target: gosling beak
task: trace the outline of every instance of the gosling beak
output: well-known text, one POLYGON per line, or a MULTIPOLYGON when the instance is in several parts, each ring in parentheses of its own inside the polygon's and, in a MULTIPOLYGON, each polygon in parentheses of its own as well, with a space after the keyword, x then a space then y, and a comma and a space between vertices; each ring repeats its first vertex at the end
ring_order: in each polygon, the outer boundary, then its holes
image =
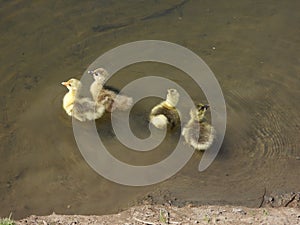
POLYGON ((68 84, 68 82, 62 82, 61 84, 65 86, 69 85, 68 84))
POLYGON ((203 109, 207 110, 209 107, 208 103, 207 105, 198 104, 197 107, 198 109, 203 110, 203 109))
POLYGON ((205 108, 207 110, 209 107, 209 105, 204 105, 203 108, 205 108))
POLYGON ((89 69, 88 74, 93 75, 94 71, 90 70, 89 69))

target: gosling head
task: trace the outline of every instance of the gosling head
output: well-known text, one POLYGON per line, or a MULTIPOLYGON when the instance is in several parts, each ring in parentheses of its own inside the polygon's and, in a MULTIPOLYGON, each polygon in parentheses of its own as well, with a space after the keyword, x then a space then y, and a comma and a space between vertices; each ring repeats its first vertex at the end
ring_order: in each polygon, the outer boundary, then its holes
POLYGON ((108 78, 109 74, 104 68, 98 68, 92 71, 88 71, 89 74, 93 75, 93 77, 95 81, 100 83, 103 84, 107 78, 108 78))
POLYGON ((79 89, 81 85, 81 82, 78 80, 74 78, 69 79, 68 81, 60 83, 65 86, 71 91, 75 91, 79 89))
POLYGON ((197 118, 199 121, 203 120, 204 117, 207 110, 208 110, 209 106, 210 105, 206 105, 199 103, 197 106, 197 118))
POLYGON ((176 106, 179 100, 179 94, 177 90, 175 89, 168 89, 168 91, 166 101, 167 103, 174 107, 176 106))

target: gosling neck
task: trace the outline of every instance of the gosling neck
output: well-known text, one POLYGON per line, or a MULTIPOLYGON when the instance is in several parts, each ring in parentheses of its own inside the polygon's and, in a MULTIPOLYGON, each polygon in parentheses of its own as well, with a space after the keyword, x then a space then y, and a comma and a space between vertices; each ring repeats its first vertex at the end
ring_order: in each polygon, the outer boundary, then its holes
POLYGON ((176 106, 178 102, 178 97, 174 96, 167 96, 166 103, 171 106, 173 107, 177 107, 176 106))

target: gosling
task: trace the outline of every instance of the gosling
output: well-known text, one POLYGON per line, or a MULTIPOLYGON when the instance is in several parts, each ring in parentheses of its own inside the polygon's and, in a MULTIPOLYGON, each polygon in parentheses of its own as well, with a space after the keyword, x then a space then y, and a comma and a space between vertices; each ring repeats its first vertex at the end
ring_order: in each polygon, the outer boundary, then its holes
POLYGON ((133 99, 130 97, 123 95, 119 94, 117 90, 114 88, 107 86, 104 85, 109 75, 109 74, 106 70, 102 68, 99 68, 93 71, 88 71, 89 74, 93 75, 94 81, 91 85, 90 87, 90 91, 95 102, 100 102, 104 100, 106 98, 107 100, 105 105, 106 111, 111 112, 115 110, 115 109, 119 110, 124 111, 128 110, 133 104, 133 99))
POLYGON ((78 120, 83 122, 83 121, 99 119, 104 114, 105 110, 105 106, 106 102, 110 99, 104 98, 101 103, 97 104, 92 100, 88 98, 80 98, 77 96, 80 88, 81 88, 81 82, 74 78, 72 78, 65 82, 60 83, 67 87, 69 91, 65 95, 63 99, 63 108, 69 116, 76 118, 78 120))
POLYGON ((205 114, 209 107, 208 105, 198 104, 196 109, 191 109, 190 113, 190 117, 191 117, 189 121, 185 126, 182 131, 182 135, 184 138, 186 143, 187 143, 193 148, 196 150, 201 150, 203 151, 209 148, 212 144, 214 139, 215 133, 215 131, 213 127, 207 122, 205 118, 205 114))
POLYGON ((180 122, 180 114, 178 110, 177 111, 176 106, 179 100, 179 94, 177 90, 175 89, 168 89, 167 94, 166 100, 157 105, 154 108, 153 107, 149 116, 150 123, 152 123, 156 128, 160 129, 164 129, 168 128, 172 129, 177 126, 180 122))

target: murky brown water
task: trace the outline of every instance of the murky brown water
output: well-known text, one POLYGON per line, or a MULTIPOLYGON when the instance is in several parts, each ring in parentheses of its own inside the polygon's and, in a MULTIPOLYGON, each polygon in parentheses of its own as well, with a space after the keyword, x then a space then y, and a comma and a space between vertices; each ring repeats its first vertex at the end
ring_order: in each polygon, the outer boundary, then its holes
MULTIPOLYGON (((0 153, 0 217, 9 215, 11 211, 16 218, 32 214, 48 214, 54 212, 68 214, 100 214, 116 212, 133 204, 151 192, 154 198, 167 190, 177 201, 194 201, 211 204, 238 204, 258 207, 265 189, 269 192, 280 192, 299 191, 300 151, 299 89, 300 85, 300 13, 300 2, 295 0, 287 1, 182 1, 152 1, 79 1, 67 2, 53 1, 30 4, 23 1, 0 1, 0 47, 1 74, 0 153), (177 43, 191 49, 207 62, 215 74, 222 88, 226 100, 228 115, 227 133, 221 151, 212 165, 202 174, 196 170, 202 154, 197 153, 181 171, 169 180, 149 187, 126 187, 106 180, 94 172, 81 157, 73 136, 71 120, 61 108, 62 98, 66 91, 60 82, 71 77, 80 78, 82 73, 99 55, 121 44, 143 39, 158 39, 177 43)), ((184 87, 189 87, 192 98, 196 101, 205 99, 197 88, 181 71, 162 65, 145 63, 131 66, 122 70, 110 82, 120 88, 132 79, 148 75, 161 74, 177 82, 184 87)), ((113 154, 127 160, 139 161, 140 154, 128 158, 119 144, 115 142, 109 128, 109 116, 96 125, 104 126, 107 131, 104 135, 105 142, 111 147, 113 154)), ((143 111, 154 102, 150 100, 145 102, 145 108, 136 105, 137 121, 143 121, 143 111)), ((169 154, 167 143, 159 152, 149 159, 154 161, 169 154)), ((144 157, 145 162, 150 158, 144 157)))

